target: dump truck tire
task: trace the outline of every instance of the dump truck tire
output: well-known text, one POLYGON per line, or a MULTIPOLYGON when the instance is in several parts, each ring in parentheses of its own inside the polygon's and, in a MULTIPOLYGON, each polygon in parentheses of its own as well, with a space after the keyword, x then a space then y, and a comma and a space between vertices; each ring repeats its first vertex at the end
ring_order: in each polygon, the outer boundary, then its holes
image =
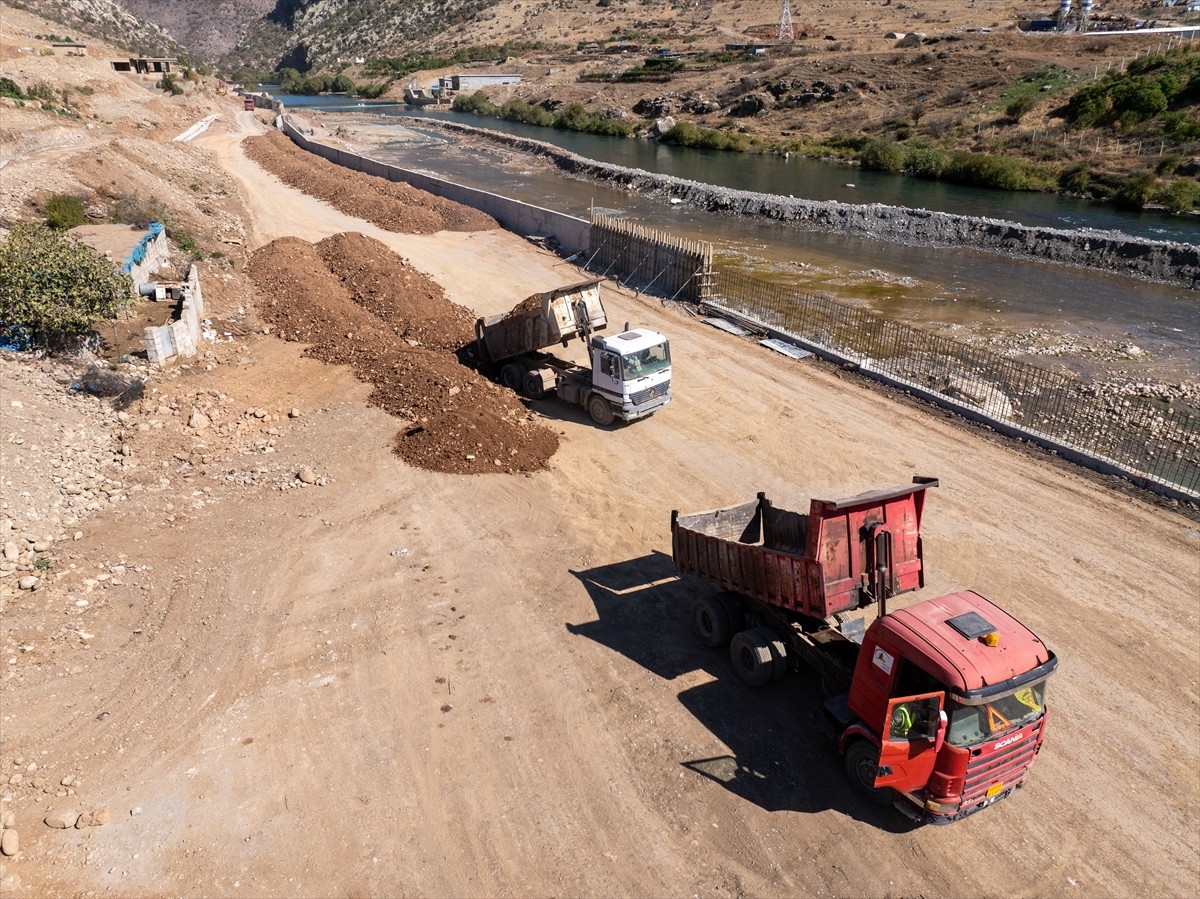
POLYGON ((770 683, 774 676, 775 664, 773 654, 767 638, 761 629, 741 631, 733 637, 730 646, 730 657, 736 675, 746 686, 757 687, 770 683))
POLYGON ((768 646, 771 651, 773 663, 772 681, 777 681, 785 676, 789 668, 786 644, 772 632, 764 630, 764 635, 767 639, 768 646))
POLYGON ((727 614, 730 626, 730 635, 735 634, 745 629, 745 618, 741 603, 736 594, 726 591, 722 591, 716 594, 716 598, 723 606, 727 614))
POLYGON ((859 794, 871 803, 882 806, 890 806, 894 803, 895 793, 891 788, 876 788, 874 784, 879 760, 879 748, 864 739, 854 741, 849 747, 844 758, 845 770, 852 785, 859 794))
POLYGON ((592 394, 587 403, 587 410, 589 415, 596 424, 604 426, 609 425, 613 422, 615 416, 610 404, 604 397, 598 394, 592 394))
POLYGON ((543 386, 543 380, 541 374, 535 370, 525 372, 522 384, 524 394, 532 400, 539 400, 545 397, 546 391, 543 386))
POLYGON ((693 607, 693 628, 700 642, 709 647, 714 648, 728 644, 733 633, 728 612, 724 604, 716 596, 706 596, 697 600, 693 607))
POLYGON ((508 363, 501 368, 499 380, 502 386, 512 390, 520 390, 525 376, 525 368, 518 363, 508 363))

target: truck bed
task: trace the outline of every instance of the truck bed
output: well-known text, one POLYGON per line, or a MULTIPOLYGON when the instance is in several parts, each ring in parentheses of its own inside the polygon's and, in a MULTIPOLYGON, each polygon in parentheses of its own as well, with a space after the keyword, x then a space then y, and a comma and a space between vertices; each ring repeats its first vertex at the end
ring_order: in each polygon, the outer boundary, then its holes
POLYGON ((920 523, 925 489, 938 483, 932 479, 915 479, 915 484, 863 494, 840 501, 812 500, 809 515, 776 508, 760 493, 757 500, 724 509, 686 515, 672 513, 672 543, 676 567, 681 574, 689 574, 758 601, 816 619, 826 619, 839 612, 862 607, 893 595, 919 588, 923 583, 920 523))

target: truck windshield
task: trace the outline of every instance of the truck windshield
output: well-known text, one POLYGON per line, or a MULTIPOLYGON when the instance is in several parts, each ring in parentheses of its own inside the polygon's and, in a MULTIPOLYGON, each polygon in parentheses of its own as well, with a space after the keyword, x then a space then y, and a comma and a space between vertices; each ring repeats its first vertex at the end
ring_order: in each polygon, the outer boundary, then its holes
POLYGON ((970 745, 1004 732, 1024 725, 1037 718, 1044 710, 1045 687, 1046 683, 1044 679, 1034 684, 1022 686, 1012 691, 970 704, 964 703, 948 695, 947 709, 949 721, 946 739, 951 745, 960 746, 970 745))
POLYGON ((656 345, 643 350, 631 352, 621 357, 622 373, 622 380, 633 380, 668 369, 670 365, 670 358, 669 345, 665 340, 662 344, 656 345))

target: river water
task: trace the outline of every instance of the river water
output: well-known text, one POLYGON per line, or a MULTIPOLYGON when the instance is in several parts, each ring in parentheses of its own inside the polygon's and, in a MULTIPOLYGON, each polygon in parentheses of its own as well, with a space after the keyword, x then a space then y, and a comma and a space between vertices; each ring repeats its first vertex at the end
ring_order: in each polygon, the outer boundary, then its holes
MULTIPOLYGON (((403 106, 365 108, 320 102, 335 98, 281 98, 290 106, 319 106, 326 127, 371 133, 371 157, 585 218, 592 208, 715 244, 719 265, 770 270, 771 279, 865 305, 884 316, 940 329, 949 336, 996 342, 999 349, 1014 333, 1036 329, 1040 336, 1021 342, 1086 376, 1099 377, 1116 370, 1169 380, 1200 378, 1200 296, 1186 289, 1061 266, 1013 260, 972 250, 900 246, 842 234, 810 232, 780 223, 713 214, 566 177, 552 166, 491 145, 419 125, 422 116, 403 106), (1147 352, 1129 360, 1113 348, 1130 342, 1147 352), (392 118, 399 118, 395 141, 388 141, 392 118), (412 140, 414 127, 424 139, 412 140)), ((820 161, 670 148, 651 141, 581 135, 443 112, 436 116, 550 142, 592 159, 729 187, 847 202, 878 202, 984 216, 1042 226, 1104 228, 1158 239, 1200 241, 1200 222, 1158 215, 1125 213, 1103 205, 1053 195, 987 191, 885 175, 820 161)))

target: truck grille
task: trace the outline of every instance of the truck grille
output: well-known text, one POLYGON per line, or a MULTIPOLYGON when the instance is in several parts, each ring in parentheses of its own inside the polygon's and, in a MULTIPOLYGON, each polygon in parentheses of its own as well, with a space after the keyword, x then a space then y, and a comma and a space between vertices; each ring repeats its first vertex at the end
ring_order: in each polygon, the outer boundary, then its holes
POLYGON ((639 406, 651 400, 668 394, 670 389, 670 381, 668 380, 641 391, 631 394, 630 398, 632 405, 639 406))
POLYGON ((1003 783, 1006 790, 1022 779, 1025 771, 1032 763, 1045 719, 1043 716, 1032 728, 1022 734, 1019 739, 997 751, 986 755, 982 754, 971 759, 966 772, 961 805, 965 809, 982 800, 991 786, 997 783, 1003 783))

